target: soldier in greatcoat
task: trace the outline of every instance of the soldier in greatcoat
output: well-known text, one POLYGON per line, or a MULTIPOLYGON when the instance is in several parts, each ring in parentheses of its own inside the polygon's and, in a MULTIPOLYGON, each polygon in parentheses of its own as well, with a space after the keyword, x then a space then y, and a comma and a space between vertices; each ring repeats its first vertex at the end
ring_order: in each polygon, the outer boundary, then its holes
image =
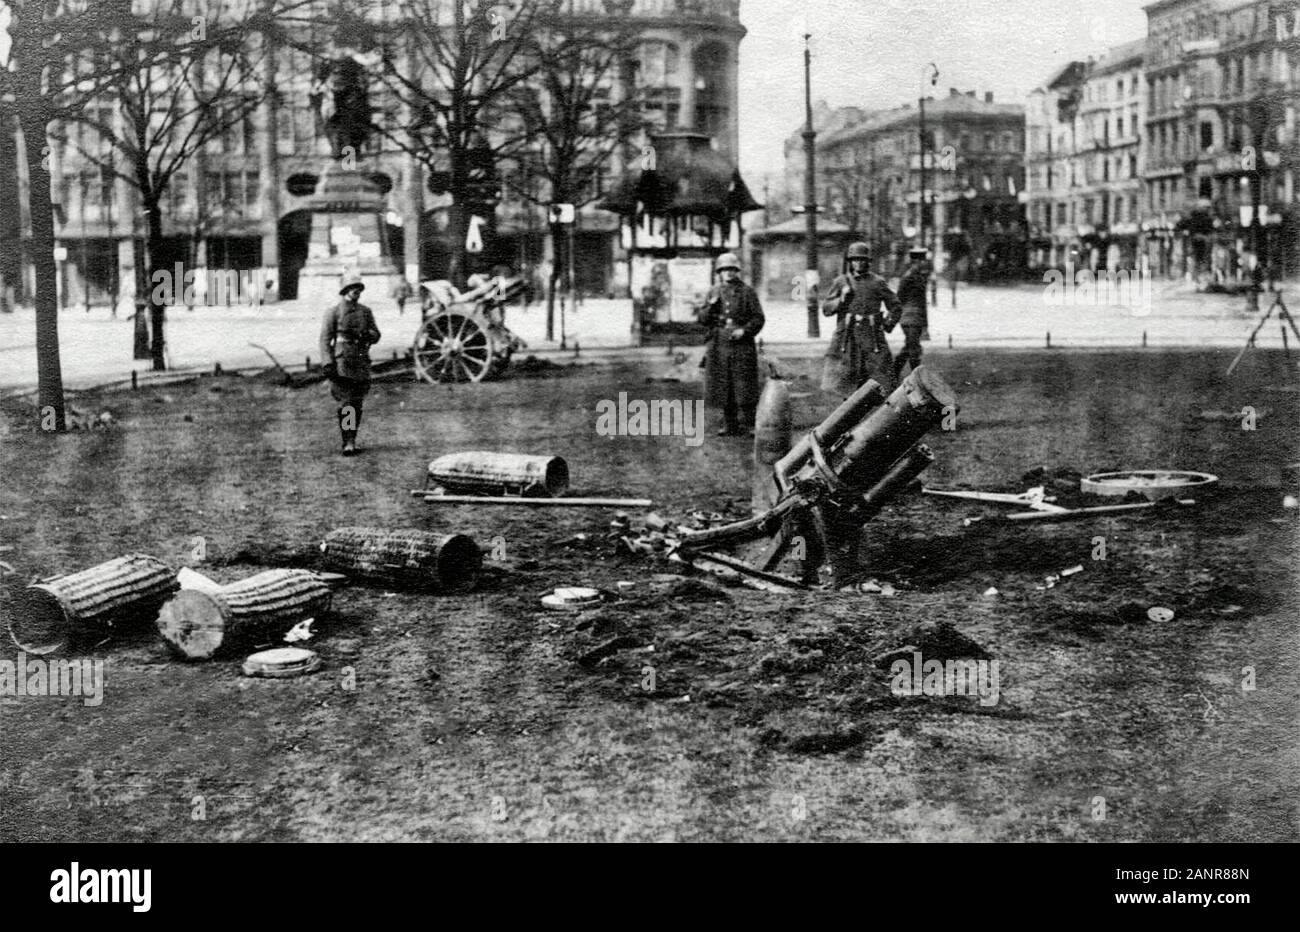
POLYGON ((897 323, 901 315, 900 301, 884 280, 869 270, 869 249, 866 243, 856 242, 849 246, 845 255, 845 271, 832 282, 823 305, 823 315, 836 315, 836 330, 826 355, 822 387, 825 391, 848 396, 870 378, 875 379, 888 394, 894 388, 893 361, 885 336, 897 323))
POLYGON ((320 335, 320 349, 324 373, 331 384, 331 395, 339 405, 337 412, 344 456, 355 456, 357 434, 361 418, 364 399, 370 388, 371 380, 369 349, 381 336, 370 308, 360 303, 359 298, 365 286, 359 274, 345 276, 340 292, 341 300, 324 313, 320 335))
POLYGON ((760 301, 754 289, 741 281, 739 257, 732 253, 723 253, 714 267, 721 281, 710 290, 705 300, 703 320, 709 330, 708 347, 705 359, 706 404, 723 409, 724 425, 717 433, 721 436, 752 434, 756 406, 759 398, 758 375, 758 355, 754 337, 763 329, 765 320, 760 301))

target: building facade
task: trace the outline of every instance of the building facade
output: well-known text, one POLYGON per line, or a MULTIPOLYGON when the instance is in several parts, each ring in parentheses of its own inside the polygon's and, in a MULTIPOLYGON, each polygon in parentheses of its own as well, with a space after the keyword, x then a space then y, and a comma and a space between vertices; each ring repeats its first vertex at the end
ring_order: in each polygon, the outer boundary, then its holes
POLYGON ((1300 35, 1296 5, 1268 0, 1159 0, 1146 6, 1148 33, 1144 39, 1112 49, 1098 61, 1067 63, 1028 97, 1026 166, 1031 227, 1030 265, 1103 269, 1147 267, 1154 274, 1222 283, 1247 279, 1257 257, 1274 276, 1300 274, 1296 173, 1300 160, 1296 122, 1300 95, 1300 35))
POLYGON ((1027 105, 1026 164, 1027 213, 1030 225, 1030 268, 1061 267, 1068 263, 1077 268, 1102 269, 1133 268, 1139 252, 1144 195, 1143 130, 1145 91, 1141 72, 1145 42, 1138 40, 1112 49, 1098 61, 1068 63, 1029 96, 1027 105))
POLYGON ((879 112, 817 138, 818 203, 823 213, 847 226, 871 245, 876 269, 891 274, 899 267, 908 248, 920 244, 924 226, 925 244, 934 250, 936 268, 969 280, 993 280, 1021 274, 1024 265, 1026 228, 1023 208, 1025 107, 995 102, 989 93, 982 98, 950 88, 948 96, 925 101, 925 163, 921 157, 921 113, 919 103, 879 112), (926 214, 922 224, 923 182, 926 214))
MULTIPOLYGON (((207 145, 174 178, 167 192, 163 223, 166 246, 159 265, 218 270, 260 270, 272 284, 267 299, 295 297, 298 272, 307 260, 310 225, 309 199, 333 158, 321 112, 320 63, 316 55, 292 45, 331 42, 327 23, 273 50, 261 59, 259 79, 272 88, 245 120, 207 145)), ((745 30, 739 20, 739 0, 570 0, 567 15, 595 20, 627 16, 640 38, 631 77, 645 98, 644 117, 650 129, 696 130, 708 134, 713 147, 734 162, 738 147, 737 59, 745 30)), ((141 286, 143 222, 136 190, 78 155, 80 139, 56 147, 52 183, 63 304, 131 304, 141 286)), ((357 155, 357 168, 367 174, 383 195, 388 253, 410 281, 445 275, 448 195, 437 193, 424 164, 375 132, 357 155)), ((575 236, 579 288, 591 294, 622 290, 618 218, 594 206, 622 175, 626 153, 618 152, 594 181, 589 203, 579 211, 575 236)), ((526 271, 548 259, 546 210, 508 195, 497 209, 493 240, 481 262, 526 271)), ((403 109, 377 79, 369 82, 369 105, 375 120, 399 126, 403 109)), ((401 2, 372 3, 369 15, 388 23, 401 15, 401 2)))

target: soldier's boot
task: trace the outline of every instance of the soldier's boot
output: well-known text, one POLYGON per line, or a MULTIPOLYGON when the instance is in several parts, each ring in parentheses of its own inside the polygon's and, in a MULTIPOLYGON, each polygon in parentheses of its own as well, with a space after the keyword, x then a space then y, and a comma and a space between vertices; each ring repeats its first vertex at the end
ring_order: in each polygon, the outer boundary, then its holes
POLYGON ((356 442, 362 415, 362 409, 359 402, 352 407, 352 415, 350 423, 351 429, 344 432, 344 455, 355 455, 357 451, 356 442))
POLYGON ((756 415, 756 405, 742 405, 740 408, 739 433, 744 436, 753 436, 753 431, 756 415))
POLYGON ((344 427, 345 423, 353 423, 356 415, 344 405, 338 408, 337 415, 341 438, 341 451, 343 456, 352 456, 355 452, 355 431, 344 427))
POLYGON ((737 423, 737 412, 734 406, 729 405, 724 408, 724 426, 717 431, 717 436, 734 436, 740 433, 740 429, 737 423))

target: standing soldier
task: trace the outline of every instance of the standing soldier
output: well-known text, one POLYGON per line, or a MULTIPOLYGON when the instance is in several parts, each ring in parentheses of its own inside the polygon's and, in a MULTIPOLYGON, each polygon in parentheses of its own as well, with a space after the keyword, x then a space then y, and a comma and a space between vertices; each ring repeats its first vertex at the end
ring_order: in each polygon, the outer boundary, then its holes
POLYGON ((719 436, 748 435, 752 432, 758 396, 758 363, 755 337, 764 326, 765 320, 759 299, 753 288, 741 282, 739 259, 729 251, 718 258, 715 269, 722 281, 711 289, 705 300, 704 322, 710 333, 705 361, 706 399, 709 406, 722 407, 725 421, 719 436))
POLYGON ((360 274, 345 275, 340 292, 341 300, 325 312, 320 333, 320 347, 324 373, 331 383, 331 395, 340 405, 337 412, 344 456, 353 456, 356 452, 355 442, 361 418, 363 402, 371 383, 369 348, 381 338, 370 308, 358 302, 364 287, 360 274))
POLYGON ((931 274, 928 250, 922 247, 909 250, 910 262, 900 279, 898 295, 902 308, 899 324, 904 334, 904 345, 893 365, 895 382, 900 378, 904 365, 910 362, 912 369, 919 368, 922 354, 921 341, 923 332, 928 326, 927 295, 931 274))
POLYGON ((824 316, 837 315, 836 330, 826 357, 822 387, 824 391, 849 395, 869 378, 875 379, 887 394, 894 388, 892 357, 885 336, 896 324, 901 313, 900 301, 884 280, 869 270, 869 248, 865 242, 855 242, 848 247, 845 256, 846 271, 835 279, 828 290, 823 309, 824 316), (880 311, 882 304, 887 312, 883 316, 880 311))

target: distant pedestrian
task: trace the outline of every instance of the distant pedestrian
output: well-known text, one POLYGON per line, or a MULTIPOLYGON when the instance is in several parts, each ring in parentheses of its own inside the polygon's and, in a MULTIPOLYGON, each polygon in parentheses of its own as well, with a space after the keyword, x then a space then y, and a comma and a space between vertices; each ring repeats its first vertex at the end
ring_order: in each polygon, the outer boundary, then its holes
POLYGON ((344 457, 356 454, 356 439, 361 419, 364 399, 371 386, 369 347, 379 341, 381 336, 370 308, 360 303, 359 298, 365 286, 359 274, 346 275, 340 290, 341 300, 324 313, 320 335, 320 348, 324 374, 331 383, 331 395, 339 404, 337 412, 344 457))
POLYGON ((758 357, 755 337, 763 328, 765 320, 760 301, 754 289, 740 280, 740 261, 734 253, 723 253, 718 259, 715 268, 721 282, 711 289, 705 299, 704 322, 709 331, 708 347, 705 359, 706 401, 710 406, 723 408, 724 425, 718 432, 718 436, 744 436, 752 434, 758 397, 758 357))
POLYGON ((404 315, 404 307, 406 302, 414 293, 410 283, 403 277, 398 277, 394 283, 391 295, 396 302, 399 310, 399 316, 404 315))
POLYGON ((831 283, 823 308, 823 315, 837 317, 836 330, 826 355, 822 386, 824 391, 847 396, 855 391, 870 377, 878 382, 887 394, 894 388, 893 361, 885 336, 896 324, 901 314, 899 299, 884 280, 869 270, 870 251, 865 242, 855 242, 846 249, 843 273, 831 283))
POLYGON ((931 269, 928 250, 924 248, 914 248, 909 251, 909 263, 899 281, 898 298, 902 308, 899 323, 904 335, 904 345, 894 363, 893 374, 895 382, 900 381, 903 368, 908 363, 913 370, 920 366, 922 353, 921 341, 923 332, 928 326, 927 290, 931 279, 931 269))

